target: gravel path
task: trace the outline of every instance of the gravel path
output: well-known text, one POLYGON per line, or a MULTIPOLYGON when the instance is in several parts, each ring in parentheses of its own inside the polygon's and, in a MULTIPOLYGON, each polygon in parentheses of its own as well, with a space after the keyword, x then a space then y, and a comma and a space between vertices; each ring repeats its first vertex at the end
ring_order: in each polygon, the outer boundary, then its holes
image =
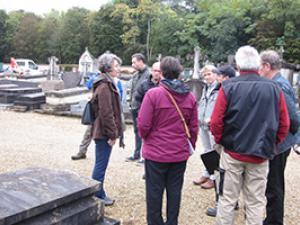
MULTIPOLYGON (((20 113, 8 111, 0 111, 0 124, 1 128, 0 139, 0 173, 2 173, 28 167, 34 167, 38 166, 50 168, 74 171, 84 176, 90 177, 94 162, 94 143, 90 146, 86 160, 73 161, 69 158, 78 151, 78 147, 85 129, 78 118, 72 118, 43 115, 29 112, 27 113, 20 113)), ((112 153, 106 179, 106 189, 109 195, 116 199, 116 204, 112 207, 106 207, 106 215, 121 220, 123 225, 145 225, 145 194, 144 181, 141 179, 143 174, 143 167, 135 163, 131 163, 125 162, 125 158, 131 154, 133 146, 133 136, 132 127, 128 126, 125 135, 125 140, 126 146, 125 150, 115 147, 112 153)), ((206 208, 214 204, 214 192, 211 190, 204 190, 191 184, 192 180, 199 175, 202 168, 199 156, 200 151, 198 146, 198 150, 191 158, 188 163, 183 191, 183 195, 179 220, 181 225, 213 225, 215 220, 205 215, 206 208)), ((292 152, 289 158, 286 171, 286 207, 285 225, 300 225, 300 156, 292 152)), ((237 213, 237 220, 236 224, 243 224, 243 210, 240 209, 237 213)))

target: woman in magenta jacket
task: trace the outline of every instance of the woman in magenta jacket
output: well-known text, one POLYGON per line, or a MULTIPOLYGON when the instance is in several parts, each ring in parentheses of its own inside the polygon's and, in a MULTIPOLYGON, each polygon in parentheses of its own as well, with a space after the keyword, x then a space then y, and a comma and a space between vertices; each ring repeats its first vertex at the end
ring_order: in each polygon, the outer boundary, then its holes
POLYGON ((138 127, 140 135, 143 139, 142 154, 145 161, 146 185, 147 217, 147 221, 148 225, 177 225, 181 198, 181 192, 183 184, 187 160, 190 155, 186 132, 185 133, 184 125, 179 114, 167 93, 168 92, 173 96, 182 112, 191 135, 190 141, 195 148, 198 130, 197 105, 194 95, 189 90, 178 78, 182 70, 182 67, 177 59, 173 57, 168 56, 162 59, 160 67, 164 79, 161 81, 160 86, 149 90, 145 96, 140 109, 138 119, 138 127), (167 219, 164 223, 162 216, 162 201, 163 193, 166 188, 167 198, 167 219))

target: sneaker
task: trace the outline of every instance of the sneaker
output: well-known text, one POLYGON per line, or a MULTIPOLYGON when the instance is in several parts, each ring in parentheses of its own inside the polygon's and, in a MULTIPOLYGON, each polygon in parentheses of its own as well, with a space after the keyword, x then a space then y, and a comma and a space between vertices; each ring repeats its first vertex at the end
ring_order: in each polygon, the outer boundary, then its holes
POLYGON ((129 156, 131 157, 126 158, 127 163, 128 162, 132 162, 137 161, 141 158, 139 157, 129 156))
POLYGON ((144 159, 141 159, 136 162, 139 164, 144 164, 144 159))
POLYGON ((86 158, 86 154, 82 153, 77 153, 76 155, 72 156, 71 157, 72 160, 76 160, 85 159, 86 158))
POLYGON ((104 198, 99 200, 103 201, 105 206, 112 206, 114 204, 115 200, 112 199, 107 196, 104 198))
POLYGON ((206 215, 213 217, 216 217, 217 213, 217 207, 209 207, 206 212, 206 215))
POLYGON ((205 189, 209 189, 214 188, 215 185, 213 180, 209 179, 208 178, 207 182, 206 182, 202 184, 201 183, 201 188, 205 189))
POLYGON ((200 177, 199 179, 193 181, 194 185, 200 185, 208 181, 209 178, 207 177, 202 177, 204 176, 200 177))

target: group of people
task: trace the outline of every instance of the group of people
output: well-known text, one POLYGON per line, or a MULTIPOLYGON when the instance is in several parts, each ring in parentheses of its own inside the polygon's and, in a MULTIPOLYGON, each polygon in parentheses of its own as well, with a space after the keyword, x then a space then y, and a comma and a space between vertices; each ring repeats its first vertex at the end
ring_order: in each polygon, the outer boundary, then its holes
MULTIPOLYGON (((132 156, 128 157, 128 161, 144 160, 145 172, 147 221, 148 225, 177 225, 183 184, 187 161, 191 154, 191 146, 195 149, 198 133, 200 134, 204 154, 216 150, 221 161, 213 174, 206 169, 200 178, 193 182, 205 189, 216 188, 216 206, 207 213, 216 216, 216 225, 234 225, 234 213, 242 191, 244 201, 246 225, 283 225, 284 209, 284 172, 287 159, 292 147, 296 142, 295 136, 300 123, 296 109, 296 101, 292 86, 280 73, 281 63, 279 55, 274 51, 268 50, 259 54, 256 49, 250 46, 243 46, 238 49, 235 56, 237 73, 229 64, 218 68, 208 64, 201 71, 205 84, 199 103, 190 90, 178 77, 184 69, 177 58, 168 56, 153 64, 151 74, 146 64, 144 56, 139 53, 132 55, 132 65, 138 72, 132 77, 130 102, 135 136, 135 148, 132 156), (162 217, 163 192, 166 191, 167 202, 166 221, 162 217)), ((112 205, 115 201, 106 195, 103 184, 112 148, 117 138, 122 136, 123 128, 122 110, 120 92, 114 79, 119 76, 121 59, 112 53, 105 53, 99 57, 99 75, 93 83, 93 94, 91 100, 96 119, 93 125, 89 128, 96 145, 96 157, 92 178, 103 183, 96 195, 107 205, 112 205)))

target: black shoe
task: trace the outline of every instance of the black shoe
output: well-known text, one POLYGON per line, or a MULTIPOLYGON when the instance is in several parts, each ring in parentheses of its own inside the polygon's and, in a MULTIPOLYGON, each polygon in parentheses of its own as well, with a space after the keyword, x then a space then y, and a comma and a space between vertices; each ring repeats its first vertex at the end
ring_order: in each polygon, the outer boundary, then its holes
POLYGON ((84 159, 86 158, 86 154, 80 153, 77 154, 73 156, 71 156, 72 161, 73 160, 77 160, 84 159))
POLYGON ((146 179, 146 175, 144 174, 143 173, 142 179, 145 180, 146 179))
POLYGON ((127 163, 128 162, 132 162, 137 161, 141 158, 139 157, 129 156, 131 157, 126 158, 127 163))
POLYGON ((239 210, 239 203, 237 202, 235 206, 234 210, 239 210))
POLYGON ((107 196, 103 199, 100 200, 103 201, 105 206, 112 206, 114 204, 115 200, 112 199, 107 196))
POLYGON ((216 217, 217 213, 217 207, 212 208, 214 207, 209 207, 206 212, 206 215, 213 217, 216 217))

